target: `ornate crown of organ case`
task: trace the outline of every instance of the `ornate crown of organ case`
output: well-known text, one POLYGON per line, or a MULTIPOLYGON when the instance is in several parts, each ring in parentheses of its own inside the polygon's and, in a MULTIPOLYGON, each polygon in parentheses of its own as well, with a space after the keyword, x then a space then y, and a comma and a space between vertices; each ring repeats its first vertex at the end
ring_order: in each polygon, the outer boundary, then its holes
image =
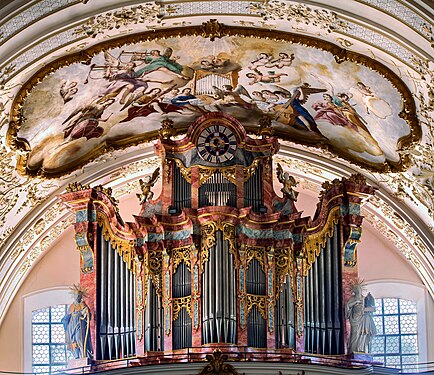
POLYGON ((75 240, 81 255, 81 285, 88 290, 86 301, 93 313, 91 331, 95 359, 114 359, 143 354, 148 351, 169 351, 194 347, 203 350, 217 346, 265 348, 264 352, 278 349, 323 354, 344 354, 344 343, 348 335, 343 312, 351 284, 357 278, 356 247, 361 235, 360 206, 363 200, 374 192, 360 175, 324 183, 314 217, 304 217, 295 208, 297 193, 292 190, 296 182, 277 165, 277 176, 282 186, 283 197, 277 196, 273 188, 273 157, 280 146, 265 124, 260 136, 253 138, 247 135, 242 125, 234 118, 222 113, 208 113, 192 124, 184 138, 173 141, 170 121, 165 121, 155 148, 162 161, 160 177, 162 184, 161 196, 153 200, 151 189, 158 175, 158 171, 147 181, 142 181, 141 210, 134 223, 124 223, 108 188, 73 185, 61 198, 76 215, 75 240))

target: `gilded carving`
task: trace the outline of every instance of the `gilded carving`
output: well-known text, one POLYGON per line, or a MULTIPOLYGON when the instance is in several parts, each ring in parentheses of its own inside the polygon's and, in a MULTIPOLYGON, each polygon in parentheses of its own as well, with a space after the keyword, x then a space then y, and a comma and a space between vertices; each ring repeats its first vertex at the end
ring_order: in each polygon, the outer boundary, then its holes
POLYGON ((171 250, 172 264, 172 273, 176 272, 177 268, 181 262, 184 262, 187 266, 191 273, 191 247, 192 245, 182 247, 178 248, 174 248, 171 250))
POLYGON ((155 288, 158 295, 162 296, 162 286, 163 278, 162 274, 163 268, 163 254, 161 250, 148 250, 148 261, 150 276, 153 282, 155 288))
POLYGON ((259 312, 264 320, 267 320, 266 303, 266 296, 249 294, 246 294, 247 303, 246 310, 246 319, 254 305, 255 306, 256 306, 259 312))
MULTIPOLYGON (((183 164, 181 160, 177 159, 173 159, 176 165, 179 169, 182 175, 185 179, 187 182, 191 183, 191 168, 186 168, 183 164)), ((172 159, 167 159, 170 160, 172 159)))
POLYGON ((174 123, 173 120, 169 119, 163 119, 161 122, 161 127, 159 131, 159 134, 160 138, 166 139, 170 139, 172 136, 176 135, 176 131, 174 127, 174 123))
MULTIPOLYGON (((274 255, 275 271, 274 275, 275 281, 275 295, 277 296, 280 294, 286 275, 290 273, 292 269, 292 265, 294 261, 293 256, 294 258, 294 253, 290 247, 278 247, 274 249, 274 255)), ((293 275, 291 274, 291 280, 293 275)))
POLYGON ((212 42, 213 40, 214 42, 215 38, 220 38, 225 35, 224 34, 224 26, 215 19, 210 19, 209 21, 205 22, 202 23, 201 30, 202 31, 201 36, 205 38, 209 37, 212 42))
POLYGON ((246 258, 246 269, 248 269, 250 262, 254 259, 256 259, 259 263, 263 272, 265 272, 265 263, 264 259, 265 253, 265 248, 263 247, 245 245, 247 246, 244 246, 246 258))
POLYGON ((224 354, 218 349, 214 350, 213 354, 207 354, 206 359, 209 363, 200 371, 199 375, 205 375, 209 374, 211 375, 215 374, 224 375, 240 375, 235 369, 232 365, 224 363, 229 360, 229 356, 226 354, 224 354))
POLYGON ((219 168, 209 167, 211 168, 203 167, 199 166, 199 187, 205 183, 208 178, 210 178, 213 174, 219 170, 219 168))
POLYGON ((173 298, 172 301, 172 308, 173 306, 172 319, 173 321, 177 320, 179 316, 179 314, 182 308, 185 308, 190 316, 191 318, 192 316, 192 307, 191 309, 192 301, 191 296, 185 296, 187 297, 173 298))
POLYGON ((66 189, 66 192, 76 192, 90 189, 90 185, 88 184, 84 184, 84 185, 81 183, 76 181, 67 185, 66 189))

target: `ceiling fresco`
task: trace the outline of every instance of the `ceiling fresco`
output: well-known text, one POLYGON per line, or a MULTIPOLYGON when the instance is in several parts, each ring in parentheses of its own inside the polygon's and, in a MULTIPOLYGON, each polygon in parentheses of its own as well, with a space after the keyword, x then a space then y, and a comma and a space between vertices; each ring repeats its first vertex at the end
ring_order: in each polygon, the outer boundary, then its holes
POLYGON ((409 91, 396 75, 379 63, 357 54, 346 56, 340 47, 310 38, 295 38, 292 34, 280 35, 279 40, 265 39, 268 34, 250 36, 248 29, 236 32, 242 35, 205 38, 197 35, 186 35, 175 38, 156 39, 132 43, 128 38, 118 41, 115 49, 108 44, 98 46, 87 52, 89 58, 83 63, 84 53, 46 67, 25 85, 15 104, 15 121, 9 129, 9 139, 22 151, 19 168, 24 174, 54 176, 66 173, 85 164, 111 147, 119 148, 156 138, 163 119, 170 118, 180 133, 199 116, 208 112, 225 112, 237 118, 251 132, 257 132, 260 120, 265 117, 270 120, 275 133, 280 138, 331 150, 346 159, 374 170, 400 170, 405 167, 399 152, 419 138, 420 130, 414 115, 415 107, 409 91))

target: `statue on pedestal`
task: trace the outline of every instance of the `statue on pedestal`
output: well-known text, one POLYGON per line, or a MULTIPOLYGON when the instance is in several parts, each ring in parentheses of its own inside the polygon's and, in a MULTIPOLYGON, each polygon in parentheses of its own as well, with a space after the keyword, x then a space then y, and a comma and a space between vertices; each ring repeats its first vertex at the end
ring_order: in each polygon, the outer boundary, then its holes
POLYGON ((90 325, 91 313, 89 308, 83 300, 83 296, 85 295, 85 291, 78 285, 74 285, 71 289, 75 299, 68 309, 68 313, 61 319, 65 330, 65 339, 68 348, 73 354, 75 359, 82 358, 92 358, 93 354, 90 333, 90 325))
POLYGON ((348 301, 345 308, 345 315, 347 319, 349 319, 351 328, 347 346, 347 353, 369 353, 373 337, 376 335, 376 327, 372 316, 375 309, 375 301, 373 297, 369 292, 364 298, 363 293, 363 283, 359 281, 352 286, 352 295, 348 301))

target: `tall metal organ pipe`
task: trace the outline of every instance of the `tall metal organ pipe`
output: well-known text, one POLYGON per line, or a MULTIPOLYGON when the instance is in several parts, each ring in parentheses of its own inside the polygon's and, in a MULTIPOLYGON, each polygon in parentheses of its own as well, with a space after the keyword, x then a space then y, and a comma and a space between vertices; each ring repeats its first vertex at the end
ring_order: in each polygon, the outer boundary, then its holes
POLYGON ((336 355, 334 354, 344 354, 344 347, 342 327, 344 322, 342 298, 343 299, 341 286, 342 282, 341 249, 343 245, 340 224, 336 224, 334 228, 333 234, 331 238, 327 238, 326 244, 313 264, 304 280, 305 338, 305 351, 311 353, 336 355))
POLYGON ((184 177, 181 172, 179 167, 177 165, 173 165, 173 180, 172 184, 173 200, 173 205, 179 212, 183 208, 191 208, 191 185, 184 177))
POLYGON ((136 354, 135 343, 135 324, 134 320, 135 292, 135 280, 132 272, 122 258, 112 246, 110 242, 104 239, 102 232, 102 228, 98 226, 97 253, 97 260, 98 264, 97 273, 97 310, 95 318, 97 324, 96 359, 119 359, 132 356, 136 354))
POLYGON ((251 176, 244 184, 244 207, 252 206, 252 210, 255 212, 258 212, 260 207, 263 203, 262 184, 263 186, 262 179, 262 164, 259 164, 255 172, 251 176))
MULTIPOLYGON (((258 310, 257 306, 254 306, 251 310, 247 320, 247 327, 248 333, 247 337, 248 341, 248 346, 260 348, 267 347, 266 332, 266 322, 258 310)), ((258 296, 265 296, 266 292, 266 279, 265 274, 261 267, 260 263, 254 258, 249 263, 246 274, 246 293, 258 296)))
MULTIPOLYGON (((173 321, 173 341, 172 343, 173 349, 179 349, 193 346, 192 345, 192 321, 186 309, 182 307, 177 319, 173 321)), ((172 298, 179 298, 191 296, 191 273, 184 261, 182 261, 178 266, 172 278, 172 298)))
POLYGON ((236 185, 227 180, 221 172, 217 170, 214 174, 207 179, 199 188, 199 207, 214 206, 225 206, 236 207, 237 192, 236 191, 236 185))
POLYGON ((223 240, 223 233, 218 229, 215 234, 215 245, 209 249, 209 258, 204 267, 204 271, 202 277, 202 344, 215 343, 236 343, 236 290, 234 264, 233 255, 229 253, 229 245, 227 240, 223 240))
MULTIPOLYGON (((290 275, 286 275, 285 281, 282 286, 282 290, 277 300, 275 311, 276 311, 276 348, 295 348, 295 340, 294 317, 294 310, 293 295, 291 285, 290 275)), ((308 316, 305 316, 307 322, 308 316)))

